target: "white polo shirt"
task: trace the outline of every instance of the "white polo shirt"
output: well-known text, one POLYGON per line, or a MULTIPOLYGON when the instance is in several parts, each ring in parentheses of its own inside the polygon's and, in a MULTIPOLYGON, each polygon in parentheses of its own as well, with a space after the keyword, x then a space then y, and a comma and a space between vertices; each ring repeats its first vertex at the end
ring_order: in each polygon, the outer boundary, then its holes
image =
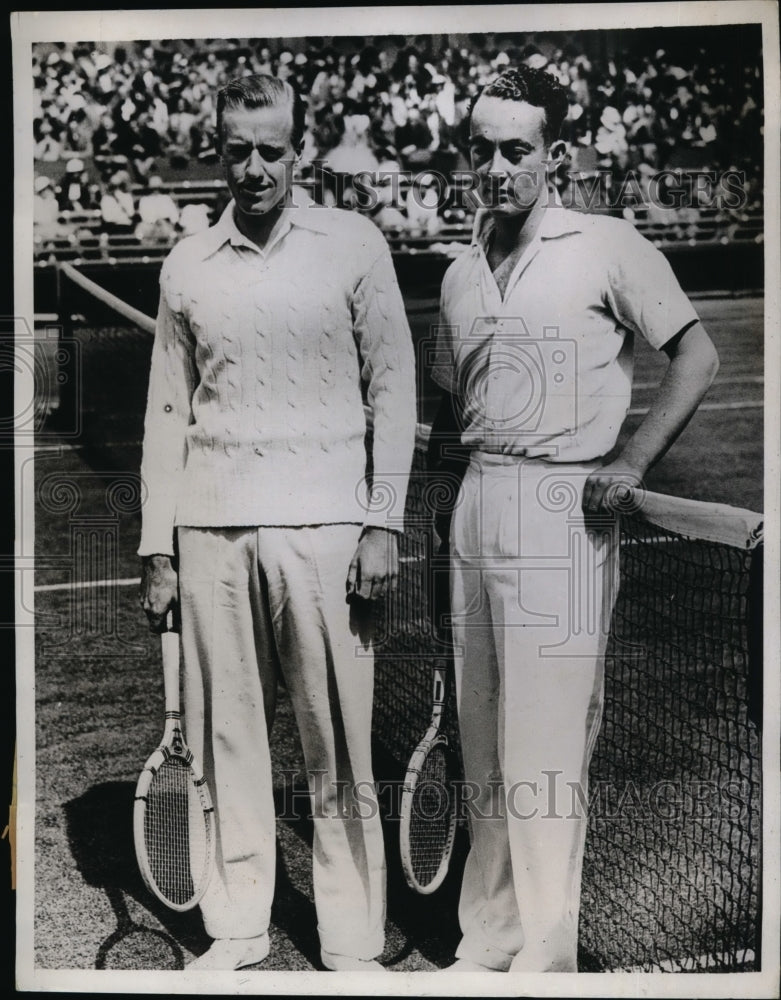
POLYGON ((441 292, 441 317, 432 366, 432 378, 442 387, 459 397, 466 421, 461 442, 483 452, 543 458, 553 462, 582 462, 604 456, 615 444, 631 402, 633 335, 639 332, 654 348, 661 349, 672 337, 699 319, 665 257, 627 221, 573 212, 553 202, 545 210, 538 231, 513 270, 503 299, 484 252, 494 223, 487 211, 477 213, 472 244, 447 270, 441 292))

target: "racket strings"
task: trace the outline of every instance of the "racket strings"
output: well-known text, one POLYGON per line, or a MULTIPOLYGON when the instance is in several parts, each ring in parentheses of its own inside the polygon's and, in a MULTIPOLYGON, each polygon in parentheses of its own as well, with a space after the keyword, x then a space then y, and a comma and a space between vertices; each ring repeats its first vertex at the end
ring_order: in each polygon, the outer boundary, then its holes
POLYGON ((175 757, 167 760, 161 765, 153 778, 148 791, 144 819, 144 836, 151 875, 155 884, 165 899, 177 906, 186 905, 199 891, 207 874, 209 854, 209 830, 200 795, 190 768, 183 760, 175 757))
POLYGON ((431 883, 438 875, 443 864, 447 861, 453 834, 456 807, 455 792, 452 783, 448 748, 443 744, 438 744, 431 748, 424 758, 411 800, 409 820, 409 848, 412 871, 417 882, 423 887, 431 883))

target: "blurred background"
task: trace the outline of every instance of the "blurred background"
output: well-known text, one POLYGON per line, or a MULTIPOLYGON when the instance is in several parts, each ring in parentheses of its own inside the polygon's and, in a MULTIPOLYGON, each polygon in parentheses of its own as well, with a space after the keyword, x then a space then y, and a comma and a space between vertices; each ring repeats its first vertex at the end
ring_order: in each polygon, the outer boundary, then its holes
MULTIPOLYGON (((469 239, 470 205, 451 180, 469 166, 466 150, 467 112, 472 96, 506 67, 522 63, 547 69, 569 89, 570 109, 563 129, 569 155, 556 181, 568 204, 629 217, 665 250, 725 248, 707 258, 725 284, 757 282, 762 236, 762 30, 757 24, 726 27, 556 33, 194 40, 36 44, 33 49, 36 266, 45 273, 59 260, 158 263, 172 242, 213 222, 228 200, 215 147, 215 90, 234 76, 257 72, 274 74, 293 83, 307 99, 307 129, 299 179, 317 199, 367 212, 387 234, 395 251, 426 255, 415 262, 416 274, 439 280, 443 266, 469 239), (362 203, 350 180, 359 170, 378 173, 377 198, 362 203), (662 172, 661 199, 650 196, 652 179, 662 172), (679 194, 681 176, 689 179, 683 195, 679 194)), ((50 306, 52 283, 41 273, 36 283, 36 311, 50 306)), ((689 284, 696 283, 701 261, 678 254, 689 284)))

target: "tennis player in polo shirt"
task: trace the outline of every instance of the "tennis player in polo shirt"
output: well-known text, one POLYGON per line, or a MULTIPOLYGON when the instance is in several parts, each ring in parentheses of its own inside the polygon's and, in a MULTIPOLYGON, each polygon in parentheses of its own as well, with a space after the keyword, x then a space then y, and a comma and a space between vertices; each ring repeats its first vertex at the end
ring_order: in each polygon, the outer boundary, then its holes
POLYGON ((443 478, 457 470, 459 448, 467 454, 466 469, 449 528, 447 510, 439 516, 440 533, 449 533, 458 707, 472 839, 458 907, 462 936, 451 971, 576 972, 579 902, 586 822, 587 770, 602 716, 604 647, 616 589, 617 548, 611 502, 618 486, 640 486, 647 471, 680 435, 719 367, 715 349, 662 254, 625 221, 568 211, 557 202, 550 178, 565 150, 557 138, 567 107, 566 91, 545 71, 522 67, 505 71, 476 98, 470 118, 470 151, 484 208, 477 213, 472 244, 450 267, 443 282, 434 378, 445 391, 432 434, 432 465, 443 478), (617 454, 615 445, 630 403, 633 336, 640 335, 669 357, 669 366, 646 418, 617 454))
POLYGON ((388 244, 374 224, 354 213, 315 206, 291 182, 304 133, 304 107, 290 84, 268 76, 249 76, 231 82, 218 93, 217 113, 222 162, 232 199, 216 226, 178 242, 164 263, 145 424, 142 475, 149 495, 143 509, 141 602, 154 629, 160 629, 168 609, 180 604, 187 737, 211 784, 218 824, 216 873, 201 904, 205 928, 215 942, 188 966, 197 970, 233 970, 260 963, 267 957, 275 871, 275 809, 268 737, 279 678, 285 682, 300 731, 314 814, 314 891, 323 966, 329 971, 384 970, 375 958, 383 951, 386 897, 383 837, 374 792, 370 748, 373 684, 372 649, 360 600, 378 597, 395 584, 398 556, 393 524, 401 523, 413 450, 416 414, 413 348, 388 244), (365 482, 367 463, 363 386, 373 418, 373 475, 393 485, 395 501, 373 506, 365 482))

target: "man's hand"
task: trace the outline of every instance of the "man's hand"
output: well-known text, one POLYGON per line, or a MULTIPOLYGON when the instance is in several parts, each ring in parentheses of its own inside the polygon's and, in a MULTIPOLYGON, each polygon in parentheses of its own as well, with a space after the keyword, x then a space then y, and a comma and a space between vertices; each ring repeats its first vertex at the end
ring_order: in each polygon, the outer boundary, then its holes
POLYGON ((141 606, 146 614, 152 632, 161 633, 166 630, 166 615, 178 604, 178 575, 173 565, 172 558, 167 555, 153 555, 142 558, 142 575, 139 595, 141 606))
POLYGON ((396 533, 381 528, 369 527, 364 531, 350 565, 346 585, 346 593, 348 602, 354 595, 366 599, 376 599, 382 597, 390 590, 396 587, 398 576, 398 546, 396 533))
POLYGON ((588 478, 585 485, 582 502, 583 512, 588 515, 613 512, 617 509, 625 508, 631 500, 631 491, 642 487, 643 471, 619 459, 593 472, 588 478))

